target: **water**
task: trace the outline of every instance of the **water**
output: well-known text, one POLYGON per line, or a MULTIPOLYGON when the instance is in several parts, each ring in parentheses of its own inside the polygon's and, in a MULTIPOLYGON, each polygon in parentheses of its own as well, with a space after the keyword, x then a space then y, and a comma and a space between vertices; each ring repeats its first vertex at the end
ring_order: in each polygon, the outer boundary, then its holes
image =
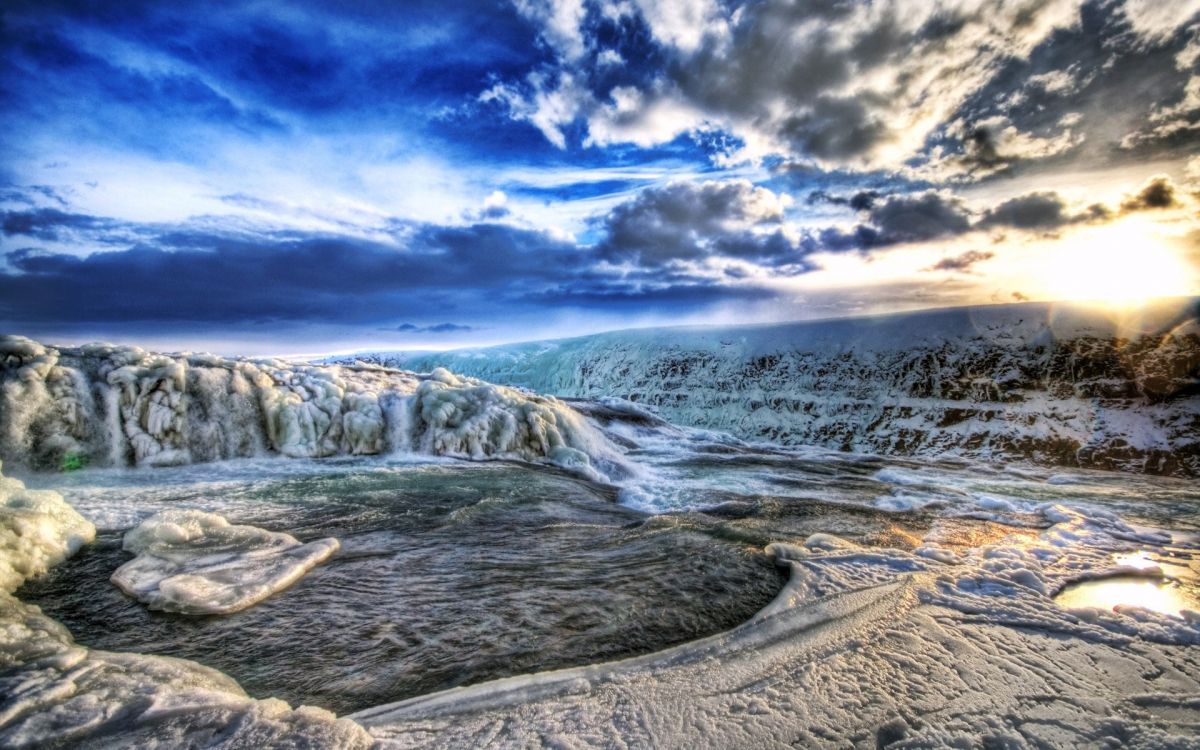
POLYGON ((1176 617, 1185 609, 1200 611, 1200 597, 1176 580, 1169 580, 1156 577, 1114 576, 1068 585, 1054 599, 1061 606, 1069 608, 1094 608, 1107 610, 1119 607, 1136 607, 1176 617))
MULTIPOLYGON (((31 484, 55 487, 103 529, 96 543, 17 594, 67 626, 80 643, 95 648, 185 657, 233 676, 249 692, 345 713, 430 692, 510 675, 580 665, 647 653, 725 630, 747 620, 778 593, 785 579, 761 551, 770 542, 800 543, 813 533, 833 534, 866 546, 911 550, 930 541, 957 553, 1000 542, 1019 545, 1049 524, 1035 511, 1050 502, 1114 513, 1189 535, 1199 528, 1193 483, 1093 472, 1066 475, 1025 467, 997 467, 959 461, 919 461, 747 445, 716 435, 627 420, 599 420, 643 469, 620 489, 544 466, 418 459, 245 460, 159 470, 97 470, 31 478, 31 484), (170 507, 200 508, 225 514, 231 521, 289 533, 304 541, 333 535, 342 542, 341 552, 289 589, 248 610, 226 617, 189 617, 152 612, 120 593, 107 579, 130 556, 120 550, 120 532, 148 514, 170 507)), ((1061 606, 1113 606, 1071 603, 1076 595, 1094 602, 1099 581, 1062 591, 1061 606)), ((1160 587, 1195 596, 1195 580, 1175 577, 1160 587)), ((1190 569, 1191 553, 1181 547, 1175 564, 1190 569)))
MULTIPOLYGON (((682 515, 666 523, 615 504, 611 489, 552 472, 515 465, 455 463, 325 472, 262 483, 220 482, 230 520, 286 531, 304 540, 333 535, 342 541, 342 552, 287 591, 251 609, 226 617, 188 617, 152 612, 121 594, 107 579, 130 556, 120 550, 120 534, 102 533, 96 543, 18 594, 70 628, 77 640, 90 647, 187 657, 232 674, 251 694, 322 706, 342 713, 439 689, 505 675, 611 659, 654 650, 732 627, 751 616, 774 596, 784 580, 756 547, 718 538, 711 522, 682 515)), ((190 486, 175 489, 183 503, 193 500, 190 486)), ((173 492, 165 491, 158 502, 169 505, 173 492)))

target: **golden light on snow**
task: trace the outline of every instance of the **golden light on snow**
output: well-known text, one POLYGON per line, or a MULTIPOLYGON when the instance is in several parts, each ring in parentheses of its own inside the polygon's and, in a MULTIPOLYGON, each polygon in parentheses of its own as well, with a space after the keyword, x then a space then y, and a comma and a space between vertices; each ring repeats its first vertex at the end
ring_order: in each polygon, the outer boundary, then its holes
POLYGON ((1200 606, 1195 595, 1176 582, 1150 577, 1118 576, 1087 581, 1069 586, 1056 597, 1058 604, 1066 608, 1089 608, 1109 610, 1119 606, 1140 608, 1178 617, 1183 610, 1197 610, 1200 606))
POLYGON ((1082 230, 1064 239, 1036 280, 1042 298, 1071 301, 1095 301, 1118 307, 1133 306, 1153 298, 1193 295, 1200 289, 1197 271, 1153 224, 1147 221, 1131 218, 1111 225, 1082 230))

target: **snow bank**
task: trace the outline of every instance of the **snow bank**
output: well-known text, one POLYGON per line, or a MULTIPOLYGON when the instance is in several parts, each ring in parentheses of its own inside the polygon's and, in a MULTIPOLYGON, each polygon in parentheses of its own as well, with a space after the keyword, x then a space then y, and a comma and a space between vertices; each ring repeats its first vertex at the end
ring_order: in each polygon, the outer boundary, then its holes
POLYGON ((434 454, 549 462, 597 477, 621 470, 617 451, 565 402, 438 371, 427 376, 376 367, 311 366, 274 360, 230 360, 210 355, 149 353, 137 348, 96 344, 72 349, 54 349, 20 337, 0 337, 0 458, 35 469, 72 469, 86 464, 160 466, 275 454, 292 457, 377 454, 416 450, 434 454))
POLYGON ((1195 320, 1196 301, 1151 307, 1121 316, 1094 309, 1031 303, 767 326, 627 330, 572 339, 418 355, 380 353, 341 358, 426 371, 437 367, 564 397, 619 397, 653 408, 675 424, 729 431, 740 438, 888 455, 954 455, 1200 477, 1200 329, 1195 320))
POLYGON ((292 585, 314 567, 331 557, 339 548, 338 540, 329 538, 303 544, 288 534, 267 531, 253 526, 232 525, 220 515, 192 510, 171 510, 154 515, 125 534, 123 548, 138 556, 116 570, 110 579, 126 593, 147 604, 150 608, 187 614, 227 614, 247 608, 292 585))

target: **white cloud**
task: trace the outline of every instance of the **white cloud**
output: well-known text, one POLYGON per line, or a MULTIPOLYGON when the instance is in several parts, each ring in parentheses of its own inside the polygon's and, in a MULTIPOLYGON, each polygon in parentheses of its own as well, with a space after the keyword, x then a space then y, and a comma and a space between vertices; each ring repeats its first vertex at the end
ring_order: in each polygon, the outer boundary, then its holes
POLYGON ((508 196, 502 191, 496 190, 486 197, 483 204, 484 209, 504 208, 508 201, 508 196))
POLYGON ((723 37, 729 30, 717 3, 712 0, 635 0, 637 6, 655 38, 662 43, 686 53, 694 52, 704 40, 705 36, 723 37))
POLYGON ((1200 0, 1126 0, 1123 10, 1126 17, 1136 32, 1151 43, 1163 41, 1174 33, 1178 28, 1194 18, 1200 11, 1200 0))
MULTIPOLYGON (((617 89, 602 103, 584 101, 579 90, 560 82, 539 87, 539 94, 513 113, 538 125, 552 142, 561 143, 564 117, 586 116, 592 144, 626 142, 644 146, 666 142, 707 123, 735 134, 746 144, 739 158, 785 153, 828 167, 896 168, 921 150, 930 134, 947 121, 964 101, 990 81, 1001 61, 1026 55, 1052 32, 1078 23, 1080 0, 1000 0, 982 5, 971 0, 924 3, 890 0, 866 4, 801 4, 772 0, 741 8, 728 19, 711 0, 659 3, 635 0, 641 17, 672 59, 665 74, 651 84, 617 89)), ((1068 73, 1047 76, 1041 83, 1049 92, 1069 87, 1068 73)), ((609 4, 611 13, 627 13, 628 6, 609 4)), ((572 51, 560 60, 569 71, 573 65, 572 51)))
POLYGON ((580 28, 587 12, 583 0, 513 0, 520 13, 541 26, 541 37, 560 55, 566 60, 571 61, 583 56, 587 46, 580 28))

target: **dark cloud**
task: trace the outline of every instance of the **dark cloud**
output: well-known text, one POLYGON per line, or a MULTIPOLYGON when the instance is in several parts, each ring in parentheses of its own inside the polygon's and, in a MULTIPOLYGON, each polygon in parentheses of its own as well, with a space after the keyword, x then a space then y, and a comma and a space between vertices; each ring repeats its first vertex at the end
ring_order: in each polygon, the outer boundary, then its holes
POLYGON ((857 211, 869 211, 883 195, 880 191, 872 190, 861 190, 850 195, 842 195, 831 193, 825 190, 815 190, 810 192, 806 200, 809 205, 829 204, 846 206, 857 211))
POLYGON ((417 334, 425 334, 430 333, 437 334, 469 332, 477 329, 473 326, 449 323, 443 323, 431 325, 419 325, 411 323, 404 323, 397 326, 386 328, 382 328, 379 330, 393 332, 417 334))
MULTIPOLYGON (((858 213, 863 222, 846 229, 833 227, 809 232, 803 244, 807 251, 828 250, 834 251, 867 250, 899 244, 937 240, 976 231, 1007 228, 1030 232, 1050 232, 1074 225, 1112 221, 1122 213, 1180 206, 1175 187, 1167 176, 1156 176, 1147 181, 1138 194, 1127 197, 1117 211, 1097 202, 1079 210, 1072 209, 1063 196, 1054 191, 1038 191, 1011 198, 973 215, 961 200, 945 192, 930 190, 881 198, 874 192, 858 193, 849 198, 818 191, 809 194, 808 202, 860 207, 858 213)), ((935 268, 942 270, 957 270, 952 266, 939 263, 935 268)))
POLYGON ((920 194, 892 196, 868 209, 870 220, 887 243, 923 241, 962 233, 970 229, 970 215, 961 200, 951 195, 931 190, 920 194))
MULTIPOLYGON (((427 319, 432 311, 450 312, 469 321, 530 312, 548 304, 594 308, 691 309, 730 299, 761 299, 766 292, 750 284, 732 288, 686 270, 664 268, 666 261, 698 257, 770 258, 779 275, 811 271, 781 229, 782 205, 772 192, 739 182, 673 186, 647 191, 616 208, 600 226, 605 235, 596 247, 586 247, 545 232, 482 221, 459 226, 392 221, 393 241, 371 241, 348 235, 281 230, 220 231, 206 221, 178 224, 139 224, 49 209, 5 213, 4 233, 41 239, 60 239, 68 233, 83 244, 121 248, 80 255, 26 247, 6 253, 0 268, 0 320, 9 322, 127 324, 318 322, 359 325, 399 319, 427 319), (608 270, 600 261, 627 260, 618 274, 608 270), (679 234, 696 247, 678 243, 679 234)), ((450 334, 478 330, 474 323, 394 324, 388 329, 401 333, 450 334)), ((243 206, 260 204, 252 195, 230 195, 225 199, 243 206)))
POLYGON ((185 320, 218 323, 265 320, 366 322, 428 312, 432 309, 469 309, 472 316, 570 279, 584 263, 583 251, 539 232, 495 225, 481 224, 461 227, 414 225, 402 245, 392 245, 341 236, 276 232, 250 238, 188 227, 138 227, 136 232, 154 238, 123 250, 93 253, 84 257, 29 249, 10 251, 5 258, 9 271, 0 274, 0 317, 6 320, 77 321, 150 321, 185 320))
POLYGON ((933 271, 967 272, 977 264, 995 257, 993 252, 971 250, 958 255, 944 258, 926 270, 933 271))
POLYGON ((40 202, 47 201, 54 203, 60 208, 65 209, 70 205, 62 189, 47 185, 9 185, 0 187, 0 201, 35 206, 40 202))
POLYGON ((944 164, 949 175, 961 169, 975 177, 1012 172, 1038 162, 1046 166, 1079 162, 1090 165, 1129 163, 1139 159, 1179 156, 1200 145, 1200 131, 1168 127, 1161 114, 1184 99, 1190 72, 1177 61, 1193 37, 1186 22, 1151 38, 1137 32, 1116 2, 1094 1, 1082 3, 1077 23, 1058 30, 1024 56, 1012 55, 998 62, 988 82, 968 97, 950 120, 931 139, 931 144, 953 154, 944 164))
POLYGON ((1148 179, 1139 192, 1124 199, 1120 207, 1123 212, 1130 212, 1174 208, 1182 205, 1177 196, 1177 191, 1169 176, 1163 175, 1158 175, 1148 179))
POLYGON ((982 227, 997 226, 1007 226, 1024 229, 1050 229, 1059 227, 1069 222, 1067 206, 1062 197, 1052 192, 1037 192, 1008 200, 987 211, 979 223, 982 227))
POLYGON ((980 228, 1008 227, 1033 231, 1050 231, 1070 225, 1088 222, 1102 222, 1113 218, 1113 211, 1101 204, 1093 204, 1078 212, 1072 212, 1062 196, 1054 192, 1035 192, 1009 199, 986 211, 976 225, 980 228))
POLYGON ((1195 59, 1180 55, 1192 38, 1185 13, 1176 13, 1178 26, 1151 33, 1132 23, 1120 0, 1098 0, 960 4, 761 1, 712 4, 713 13, 701 23, 701 10, 668 26, 650 4, 625 4, 617 30, 597 21, 597 8, 585 2, 584 20, 573 30, 544 3, 520 3, 558 57, 557 64, 503 85, 513 118, 536 123, 545 135, 569 149, 572 135, 585 143, 662 144, 686 132, 703 132, 705 140, 772 145, 776 157, 825 169, 910 169, 939 184, 1008 173, 1032 163, 1085 159, 1093 163, 1128 163, 1136 151, 1179 154, 1200 141, 1200 109, 1186 92, 1195 59), (598 65, 597 53, 620 47, 621 66, 598 65), (639 41, 624 48, 619 40, 634 36, 639 41), (678 123, 674 129, 664 122, 666 112, 678 123))
POLYGON ((7 236, 21 235, 43 240, 56 240, 66 231, 92 231, 116 227, 118 223, 108 219, 48 208, 20 211, 8 211, 0 212, 0 232, 7 236))
POLYGON ((724 256, 775 263, 787 262, 795 253, 796 247, 781 231, 785 205, 773 192, 736 180, 720 182, 680 183, 645 190, 632 199, 615 207, 599 224, 605 236, 596 249, 601 256, 615 262, 634 262, 646 266, 659 266, 676 261, 698 260, 714 256, 724 256))
POLYGON ((805 246, 811 250, 825 249, 834 251, 865 250, 899 244, 934 240, 966 233, 972 229, 971 216, 961 199, 940 191, 929 190, 924 192, 889 196, 883 199, 873 192, 860 192, 845 200, 846 204, 859 209, 859 214, 865 221, 849 229, 829 228, 808 233, 805 246))

